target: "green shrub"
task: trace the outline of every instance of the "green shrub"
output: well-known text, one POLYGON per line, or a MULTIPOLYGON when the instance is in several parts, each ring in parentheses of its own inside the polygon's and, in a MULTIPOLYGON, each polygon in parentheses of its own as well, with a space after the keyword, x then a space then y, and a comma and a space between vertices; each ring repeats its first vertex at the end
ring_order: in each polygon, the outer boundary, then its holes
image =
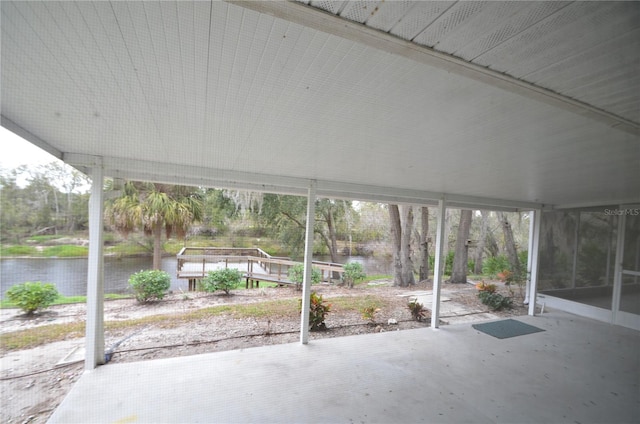
POLYGON ((58 298, 59 294, 54 284, 37 282, 25 282, 25 283, 12 286, 6 293, 10 301, 16 305, 26 313, 31 314, 40 309, 44 309, 53 303, 58 298))
POLYGON ((528 250, 522 250, 518 252, 518 258, 520 263, 520 267, 523 271, 528 269, 528 250))
POLYGON ((475 268, 475 260, 471 259, 469 259, 468 262, 467 272, 472 274, 475 268))
MULTIPOLYGON (((303 282, 304 276, 304 264, 297 264, 289 268, 288 272, 288 276, 290 280, 296 283, 296 287, 299 288, 303 282)), ((311 280, 312 284, 317 284, 321 282, 322 276, 320 271, 316 268, 312 267, 311 280)))
POLYGON ((511 270, 511 266, 507 257, 503 255, 493 257, 489 257, 484 260, 482 268, 483 275, 487 276, 491 278, 496 278, 497 274, 505 270, 511 270))
POLYGON ((366 274, 364 273, 363 268, 361 264, 356 262, 351 262, 344 265, 344 271, 342 275, 342 281, 348 286, 346 287, 353 288, 354 284, 366 278, 366 274))
POLYGON ((422 321, 428 318, 428 311, 424 309, 424 305, 416 300, 418 299, 414 299, 409 301, 407 306, 411 313, 413 319, 417 321, 422 321))
POLYGON ((455 256, 455 252, 450 250, 447 254, 445 261, 444 274, 447 275, 452 275, 453 265, 455 256))
POLYGON ((510 297, 506 297, 498 293, 492 292, 485 290, 479 292, 478 296, 483 304, 487 305, 491 309, 495 311, 500 310, 504 308, 512 308, 512 300, 510 297))
MULTIPOLYGON (((446 256, 445 261, 444 272, 443 270, 444 275, 451 275, 452 273, 454 259, 455 253, 454 251, 449 251, 446 256)), ((434 271, 435 267, 435 256, 430 254, 429 259, 429 269, 434 271)))
POLYGON ((242 274, 238 269, 232 268, 226 268, 208 272, 208 274, 202 281, 202 289, 208 292, 214 292, 218 290, 223 290, 228 296, 231 291, 239 286, 242 278, 242 274))
POLYGON ((129 279, 129 283, 133 290, 136 298, 138 302, 143 303, 163 299, 170 287, 171 280, 169 275, 167 272, 159 270, 148 270, 146 271, 141 271, 132 275, 129 279))
MULTIPOLYGON (((326 316, 330 311, 331 305, 323 301, 322 295, 317 294, 316 292, 312 292, 310 296, 309 326, 311 331, 320 331, 326 329, 326 324, 325 322, 326 316)), ((299 301, 299 312, 302 308, 302 298, 299 301)))

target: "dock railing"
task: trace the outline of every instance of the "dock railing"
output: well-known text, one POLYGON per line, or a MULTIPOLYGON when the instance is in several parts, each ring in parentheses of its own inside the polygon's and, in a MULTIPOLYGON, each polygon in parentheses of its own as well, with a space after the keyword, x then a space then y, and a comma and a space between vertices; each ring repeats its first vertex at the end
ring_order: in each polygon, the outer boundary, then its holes
MULTIPOLYGON (((193 247, 184 247, 177 255, 177 278, 189 279, 189 290, 195 290, 197 280, 204 278, 210 271, 221 268, 221 264, 224 263, 224 268, 228 268, 230 263, 237 264, 247 281, 247 287, 254 282, 265 281, 274 282, 278 284, 296 284, 288 279, 289 268, 301 263, 286 257, 278 257, 270 255, 259 248, 193 247)), ((319 261, 313 261, 313 267, 321 272, 323 282, 331 282, 336 279, 340 279, 344 270, 343 264, 319 261)))

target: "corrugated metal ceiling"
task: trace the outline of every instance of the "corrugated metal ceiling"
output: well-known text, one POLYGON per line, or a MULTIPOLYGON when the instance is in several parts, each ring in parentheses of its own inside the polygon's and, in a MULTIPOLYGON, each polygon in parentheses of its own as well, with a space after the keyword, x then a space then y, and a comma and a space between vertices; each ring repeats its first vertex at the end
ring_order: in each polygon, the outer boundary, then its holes
POLYGON ((637 3, 491 2, 313 2, 309 5, 285 2, 40 2, 5 1, 1 2, 1 124, 79 166, 101 161, 110 176, 303 193, 309 179, 317 179, 320 194, 386 201, 426 202, 444 196, 455 202, 497 205, 559 205, 623 203, 640 199, 640 91, 638 86, 640 10, 637 3))

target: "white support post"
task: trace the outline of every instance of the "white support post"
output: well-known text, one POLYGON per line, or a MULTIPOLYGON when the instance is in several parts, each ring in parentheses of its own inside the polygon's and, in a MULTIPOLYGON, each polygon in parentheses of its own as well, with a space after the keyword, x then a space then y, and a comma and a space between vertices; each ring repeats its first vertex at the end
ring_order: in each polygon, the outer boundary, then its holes
POLYGON ((316 182, 311 180, 308 190, 308 196, 307 215, 305 239, 304 266, 303 291, 302 296, 301 321, 301 331, 300 340, 302 344, 307 344, 309 336, 309 321, 311 285, 313 244, 315 219, 316 182))
POLYGON ((446 206, 444 199, 438 201, 438 209, 437 224, 434 272, 432 296, 433 300, 431 322, 431 326, 434 330, 439 327, 440 301, 441 286, 443 270, 443 250, 445 230, 446 206))
POLYGON ((89 205, 89 246, 87 288, 87 307, 85 353, 85 370, 92 370, 105 362, 104 329, 104 300, 103 233, 103 212, 104 208, 103 179, 103 170, 101 164, 97 164, 92 169, 92 178, 91 195, 89 205))
POLYGON ((523 302, 524 305, 528 305, 529 301, 530 285, 531 281, 533 253, 534 248, 533 244, 534 238, 534 224, 535 220, 534 218, 535 212, 531 211, 529 215, 530 224, 529 229, 528 248, 527 271, 525 291, 525 298, 523 302))
POLYGON ((539 261, 539 245, 541 226, 542 210, 532 211, 532 228, 530 232, 529 252, 530 258, 530 282, 528 300, 529 298, 528 313, 529 315, 534 316, 536 312, 537 283, 538 279, 539 261))
POLYGON ((618 217, 618 221, 615 257, 614 268, 614 277, 612 299, 612 304, 611 323, 616 323, 617 317, 619 311, 622 287, 622 275, 623 267, 624 247, 626 220, 626 215, 623 214, 618 217))

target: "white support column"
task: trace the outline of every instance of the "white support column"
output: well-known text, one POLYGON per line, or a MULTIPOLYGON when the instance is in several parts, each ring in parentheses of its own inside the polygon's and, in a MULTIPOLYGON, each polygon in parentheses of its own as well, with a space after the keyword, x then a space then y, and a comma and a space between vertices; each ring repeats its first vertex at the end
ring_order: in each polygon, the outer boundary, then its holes
POLYGON ((300 340, 302 344, 307 344, 309 336, 309 322, 310 302, 311 286, 312 264, 313 245, 315 218, 316 182, 311 180, 308 190, 308 196, 307 215, 305 239, 304 266, 303 290, 302 297, 301 320, 301 329, 300 340))
POLYGON ((614 268, 614 275, 612 299, 612 304, 611 323, 615 323, 619 312, 622 284, 623 259, 624 255, 624 245, 626 221, 626 215, 623 214, 618 217, 618 225, 616 235, 617 235, 614 268))
POLYGON ((104 329, 104 296, 103 237, 103 213, 104 207, 103 178, 103 169, 101 163, 95 165, 92 169, 92 180, 91 195, 89 205, 89 246, 87 288, 87 301, 85 370, 92 370, 105 362, 104 329))
POLYGON ((529 302, 528 315, 535 316, 536 305, 537 287, 539 263, 539 245, 541 225, 542 210, 532 211, 532 229, 530 232, 529 252, 530 258, 530 277, 529 294, 528 296, 529 302))
POLYGON ((530 225, 529 227, 528 250, 527 271, 525 291, 525 298, 523 302, 524 306, 529 304, 529 297, 530 287, 532 268, 533 252, 534 248, 533 244, 534 236, 534 218, 535 212, 531 211, 529 214, 530 225))
POLYGON ((434 330, 439 327, 440 301, 441 286, 443 270, 443 250, 445 230, 446 206, 444 199, 440 199, 438 203, 437 227, 435 256, 434 267, 433 290, 433 298, 431 322, 431 326, 434 330))

